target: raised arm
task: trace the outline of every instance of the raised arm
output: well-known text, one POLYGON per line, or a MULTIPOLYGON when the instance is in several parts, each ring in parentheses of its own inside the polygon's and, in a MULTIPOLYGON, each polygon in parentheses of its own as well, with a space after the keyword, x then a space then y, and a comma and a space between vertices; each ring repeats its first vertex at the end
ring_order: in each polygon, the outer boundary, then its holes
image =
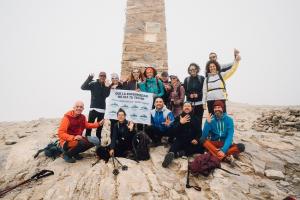
POLYGON ((82 83, 81 89, 84 90, 91 90, 91 83, 93 80, 94 75, 92 74, 91 73, 83 84, 82 83))

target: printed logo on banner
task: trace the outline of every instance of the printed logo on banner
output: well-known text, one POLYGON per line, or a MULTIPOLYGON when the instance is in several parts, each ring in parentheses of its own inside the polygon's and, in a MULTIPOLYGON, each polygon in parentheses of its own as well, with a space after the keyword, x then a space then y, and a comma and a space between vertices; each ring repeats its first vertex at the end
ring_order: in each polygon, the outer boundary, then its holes
POLYGON ((112 102, 114 103, 110 104, 111 107, 119 107, 119 106, 116 102, 112 102))
POLYGON ((138 116, 134 113, 133 113, 129 116, 134 120, 136 120, 138 116))
POLYGON ((121 106, 122 109, 126 109, 130 107, 129 106, 125 104, 121 106))
POLYGON ((139 107, 136 105, 134 105, 130 108, 135 111, 138 110, 139 107))
POLYGON ((143 111, 148 111, 148 108, 145 106, 143 106, 139 109, 143 111))

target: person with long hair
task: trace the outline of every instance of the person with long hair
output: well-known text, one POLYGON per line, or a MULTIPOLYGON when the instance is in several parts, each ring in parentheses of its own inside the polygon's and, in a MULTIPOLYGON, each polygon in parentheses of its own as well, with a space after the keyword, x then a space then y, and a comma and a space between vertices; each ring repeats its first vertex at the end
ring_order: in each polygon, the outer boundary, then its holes
POLYGON ((153 93, 153 97, 162 97, 164 94, 164 86, 162 82, 162 81, 157 78, 156 79, 157 72, 155 68, 151 67, 146 67, 144 73, 144 75, 146 78, 145 82, 143 82, 139 83, 140 90, 143 92, 153 93))
POLYGON ((168 105, 170 105, 170 109, 174 115, 174 117, 177 117, 182 111, 182 106, 184 101, 185 93, 184 87, 182 86, 180 81, 177 76, 173 75, 170 76, 171 82, 171 91, 169 96, 168 105))
POLYGON ((214 111, 213 106, 215 101, 218 100, 222 101, 224 104, 224 108, 223 112, 227 113, 226 112, 226 106, 227 94, 225 81, 231 77, 235 72, 239 66, 240 56, 237 56, 233 65, 232 68, 224 72, 221 71, 221 67, 219 63, 217 61, 213 60, 207 62, 206 67, 206 73, 207 71, 206 80, 206 85, 205 83, 206 91, 206 100, 209 114, 214 114, 214 111))
POLYGON ((205 100, 206 99, 204 89, 205 77, 201 75, 199 75, 200 69, 199 65, 195 63, 191 63, 188 68, 188 72, 190 76, 186 77, 184 81, 184 85, 185 93, 187 101, 191 103, 193 107, 193 114, 197 117, 198 117, 199 122, 199 126, 202 127, 202 118, 206 103, 205 100))
POLYGON ((139 83, 143 82, 144 80, 144 76, 141 70, 137 68, 133 68, 128 79, 128 80, 123 83, 123 89, 128 90, 140 91, 139 87, 139 83))

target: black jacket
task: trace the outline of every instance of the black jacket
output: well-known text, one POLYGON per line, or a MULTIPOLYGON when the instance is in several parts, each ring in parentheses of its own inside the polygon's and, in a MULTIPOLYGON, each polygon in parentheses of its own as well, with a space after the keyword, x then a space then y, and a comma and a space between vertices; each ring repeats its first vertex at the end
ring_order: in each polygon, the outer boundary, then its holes
POLYGON ((128 121, 125 120, 124 123, 118 123, 120 122, 115 123, 113 129, 112 133, 111 144, 110 145, 111 149, 115 149, 117 145, 124 145, 128 146, 128 149, 130 149, 134 133, 135 132, 129 130, 127 124, 128 126, 128 121))
POLYGON ((183 117, 186 115, 184 112, 179 115, 179 116, 176 117, 174 122, 173 129, 176 139, 183 140, 189 142, 195 139, 196 139, 198 142, 202 134, 201 127, 199 126, 199 122, 197 117, 191 113, 190 116, 191 117, 190 122, 183 124, 180 123, 180 116, 183 117))
POLYGON ((101 84, 98 80, 94 81, 92 76, 89 76, 86 81, 85 81, 81 87, 82 90, 90 90, 91 92, 91 99, 90 108, 94 108, 105 109, 106 105, 105 101, 107 97, 108 97, 110 93, 110 89, 103 84, 101 84))
POLYGON ((123 84, 123 89, 126 90, 135 90, 139 88, 138 86, 138 82, 135 80, 131 80, 133 81, 128 81, 123 84))
POLYGON ((197 102, 198 101, 202 101, 203 94, 203 90, 204 80, 205 80, 204 76, 198 75, 195 77, 190 76, 186 78, 185 77, 184 84, 185 94, 187 98, 187 101, 193 102, 193 101, 197 102), (196 93, 198 96, 198 98, 192 99, 190 98, 190 94, 193 94, 191 93, 196 93))

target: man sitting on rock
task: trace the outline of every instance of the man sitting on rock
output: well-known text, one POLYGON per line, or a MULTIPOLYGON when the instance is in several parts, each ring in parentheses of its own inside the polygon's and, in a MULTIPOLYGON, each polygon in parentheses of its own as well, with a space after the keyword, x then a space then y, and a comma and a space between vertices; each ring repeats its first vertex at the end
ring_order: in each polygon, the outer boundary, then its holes
POLYGON ((77 101, 74 105, 73 110, 66 113, 62 119, 60 126, 58 130, 58 134, 60 145, 64 151, 63 158, 67 163, 73 163, 77 160, 81 160, 83 158, 79 153, 83 152, 90 148, 94 146, 93 144, 89 142, 86 138, 82 136, 82 134, 85 128, 97 128, 103 125, 103 119, 99 122, 92 123, 88 123, 85 116, 81 113, 84 109, 84 105, 82 101, 77 101))
POLYGON ((162 166, 166 168, 171 163, 174 158, 180 157, 185 155, 187 156, 191 155, 195 153, 203 153, 203 149, 201 145, 199 145, 199 133, 201 133, 201 128, 199 125, 199 119, 193 112, 192 106, 190 102, 185 102, 183 105, 183 111, 179 116, 175 118, 175 121, 173 127, 173 132, 176 138, 169 151, 165 157, 164 162, 163 160, 162 166))
POLYGON ((207 149, 211 154, 215 156, 220 160, 224 160, 231 161, 230 155, 236 156, 245 150, 245 146, 241 143, 237 144, 233 144, 234 126, 233 119, 223 112, 224 108, 224 103, 221 101, 215 101, 214 106, 214 115, 212 116, 208 114, 207 120, 206 120, 200 141, 203 145, 203 147, 207 149), (211 139, 207 139, 209 135, 211 139))
POLYGON ((166 107, 161 97, 157 97, 155 100, 154 104, 155 108, 151 111, 151 126, 148 126, 145 131, 149 136, 152 140, 154 145, 156 146, 160 144, 161 140, 162 137, 165 136, 172 137, 171 131, 171 127, 173 123, 174 119, 174 116, 172 112, 168 109, 166 107))

